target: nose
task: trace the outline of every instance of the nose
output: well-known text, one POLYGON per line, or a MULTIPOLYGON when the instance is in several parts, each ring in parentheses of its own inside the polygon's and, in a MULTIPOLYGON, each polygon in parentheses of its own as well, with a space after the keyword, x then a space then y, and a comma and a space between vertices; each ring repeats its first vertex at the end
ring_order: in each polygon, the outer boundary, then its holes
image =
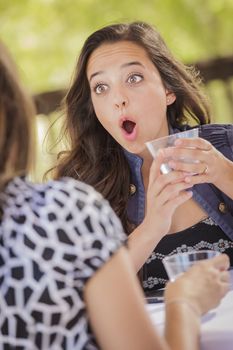
POLYGON ((119 109, 127 107, 129 101, 128 100, 127 96, 121 92, 115 92, 114 100, 114 104, 117 110, 118 109, 119 109))
POLYGON ((115 103, 115 105, 117 108, 126 107, 127 103, 126 100, 122 100, 122 101, 115 103))

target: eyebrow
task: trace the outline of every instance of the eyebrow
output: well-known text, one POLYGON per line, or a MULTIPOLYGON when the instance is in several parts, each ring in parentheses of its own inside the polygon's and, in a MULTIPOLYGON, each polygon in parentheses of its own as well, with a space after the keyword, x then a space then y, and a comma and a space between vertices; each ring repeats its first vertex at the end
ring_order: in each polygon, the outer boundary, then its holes
MULTIPOLYGON (((141 62, 137 61, 131 61, 133 62, 129 62, 122 64, 120 68, 125 68, 129 66, 136 65, 140 66, 144 68, 144 66, 141 62)), ((89 81, 90 83, 92 79, 96 76, 100 74, 103 74, 104 72, 105 71, 101 70, 96 72, 92 74, 91 75, 89 81)))

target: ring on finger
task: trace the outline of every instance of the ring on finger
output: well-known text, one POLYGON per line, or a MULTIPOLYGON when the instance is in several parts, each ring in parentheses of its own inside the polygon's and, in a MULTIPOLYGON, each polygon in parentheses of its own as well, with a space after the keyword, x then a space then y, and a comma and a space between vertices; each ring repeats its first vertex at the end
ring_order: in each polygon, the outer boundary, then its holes
POLYGON ((209 165, 206 165, 202 173, 200 174, 202 175, 206 175, 207 174, 209 169, 208 166, 209 165))

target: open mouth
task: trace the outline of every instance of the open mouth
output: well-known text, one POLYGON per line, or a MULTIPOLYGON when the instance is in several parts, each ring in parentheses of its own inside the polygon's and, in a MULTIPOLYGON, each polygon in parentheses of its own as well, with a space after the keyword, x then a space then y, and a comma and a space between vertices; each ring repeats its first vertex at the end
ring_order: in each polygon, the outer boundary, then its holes
POLYGON ((136 125, 136 123, 132 121, 128 120, 126 120, 122 123, 122 127, 126 132, 126 133, 130 135, 133 131, 136 125))

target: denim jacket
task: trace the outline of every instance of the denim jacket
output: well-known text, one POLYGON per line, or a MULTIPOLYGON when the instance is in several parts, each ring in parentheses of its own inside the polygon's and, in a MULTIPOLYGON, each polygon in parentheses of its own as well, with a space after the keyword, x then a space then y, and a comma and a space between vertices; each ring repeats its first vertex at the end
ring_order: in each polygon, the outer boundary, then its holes
MULTIPOLYGON (((196 185, 192 189, 194 199, 221 228, 228 237, 233 241, 233 200, 231 199, 212 184, 205 183, 196 185)), ((130 197, 127 210, 129 219, 136 227, 143 221, 145 214, 145 191, 142 178, 141 169, 143 161, 140 157, 124 150, 124 152, 129 164, 131 172, 131 183, 133 184, 132 188, 137 190, 130 197)), ((209 124, 205 125, 199 126, 199 137, 206 139, 218 150, 226 157, 232 161, 233 161, 233 125, 231 124, 223 125, 225 124, 209 124)), ((177 129, 171 129, 169 133, 175 133, 181 131, 177 129)), ((233 178, 232 180, 232 187, 233 185, 233 178)))

